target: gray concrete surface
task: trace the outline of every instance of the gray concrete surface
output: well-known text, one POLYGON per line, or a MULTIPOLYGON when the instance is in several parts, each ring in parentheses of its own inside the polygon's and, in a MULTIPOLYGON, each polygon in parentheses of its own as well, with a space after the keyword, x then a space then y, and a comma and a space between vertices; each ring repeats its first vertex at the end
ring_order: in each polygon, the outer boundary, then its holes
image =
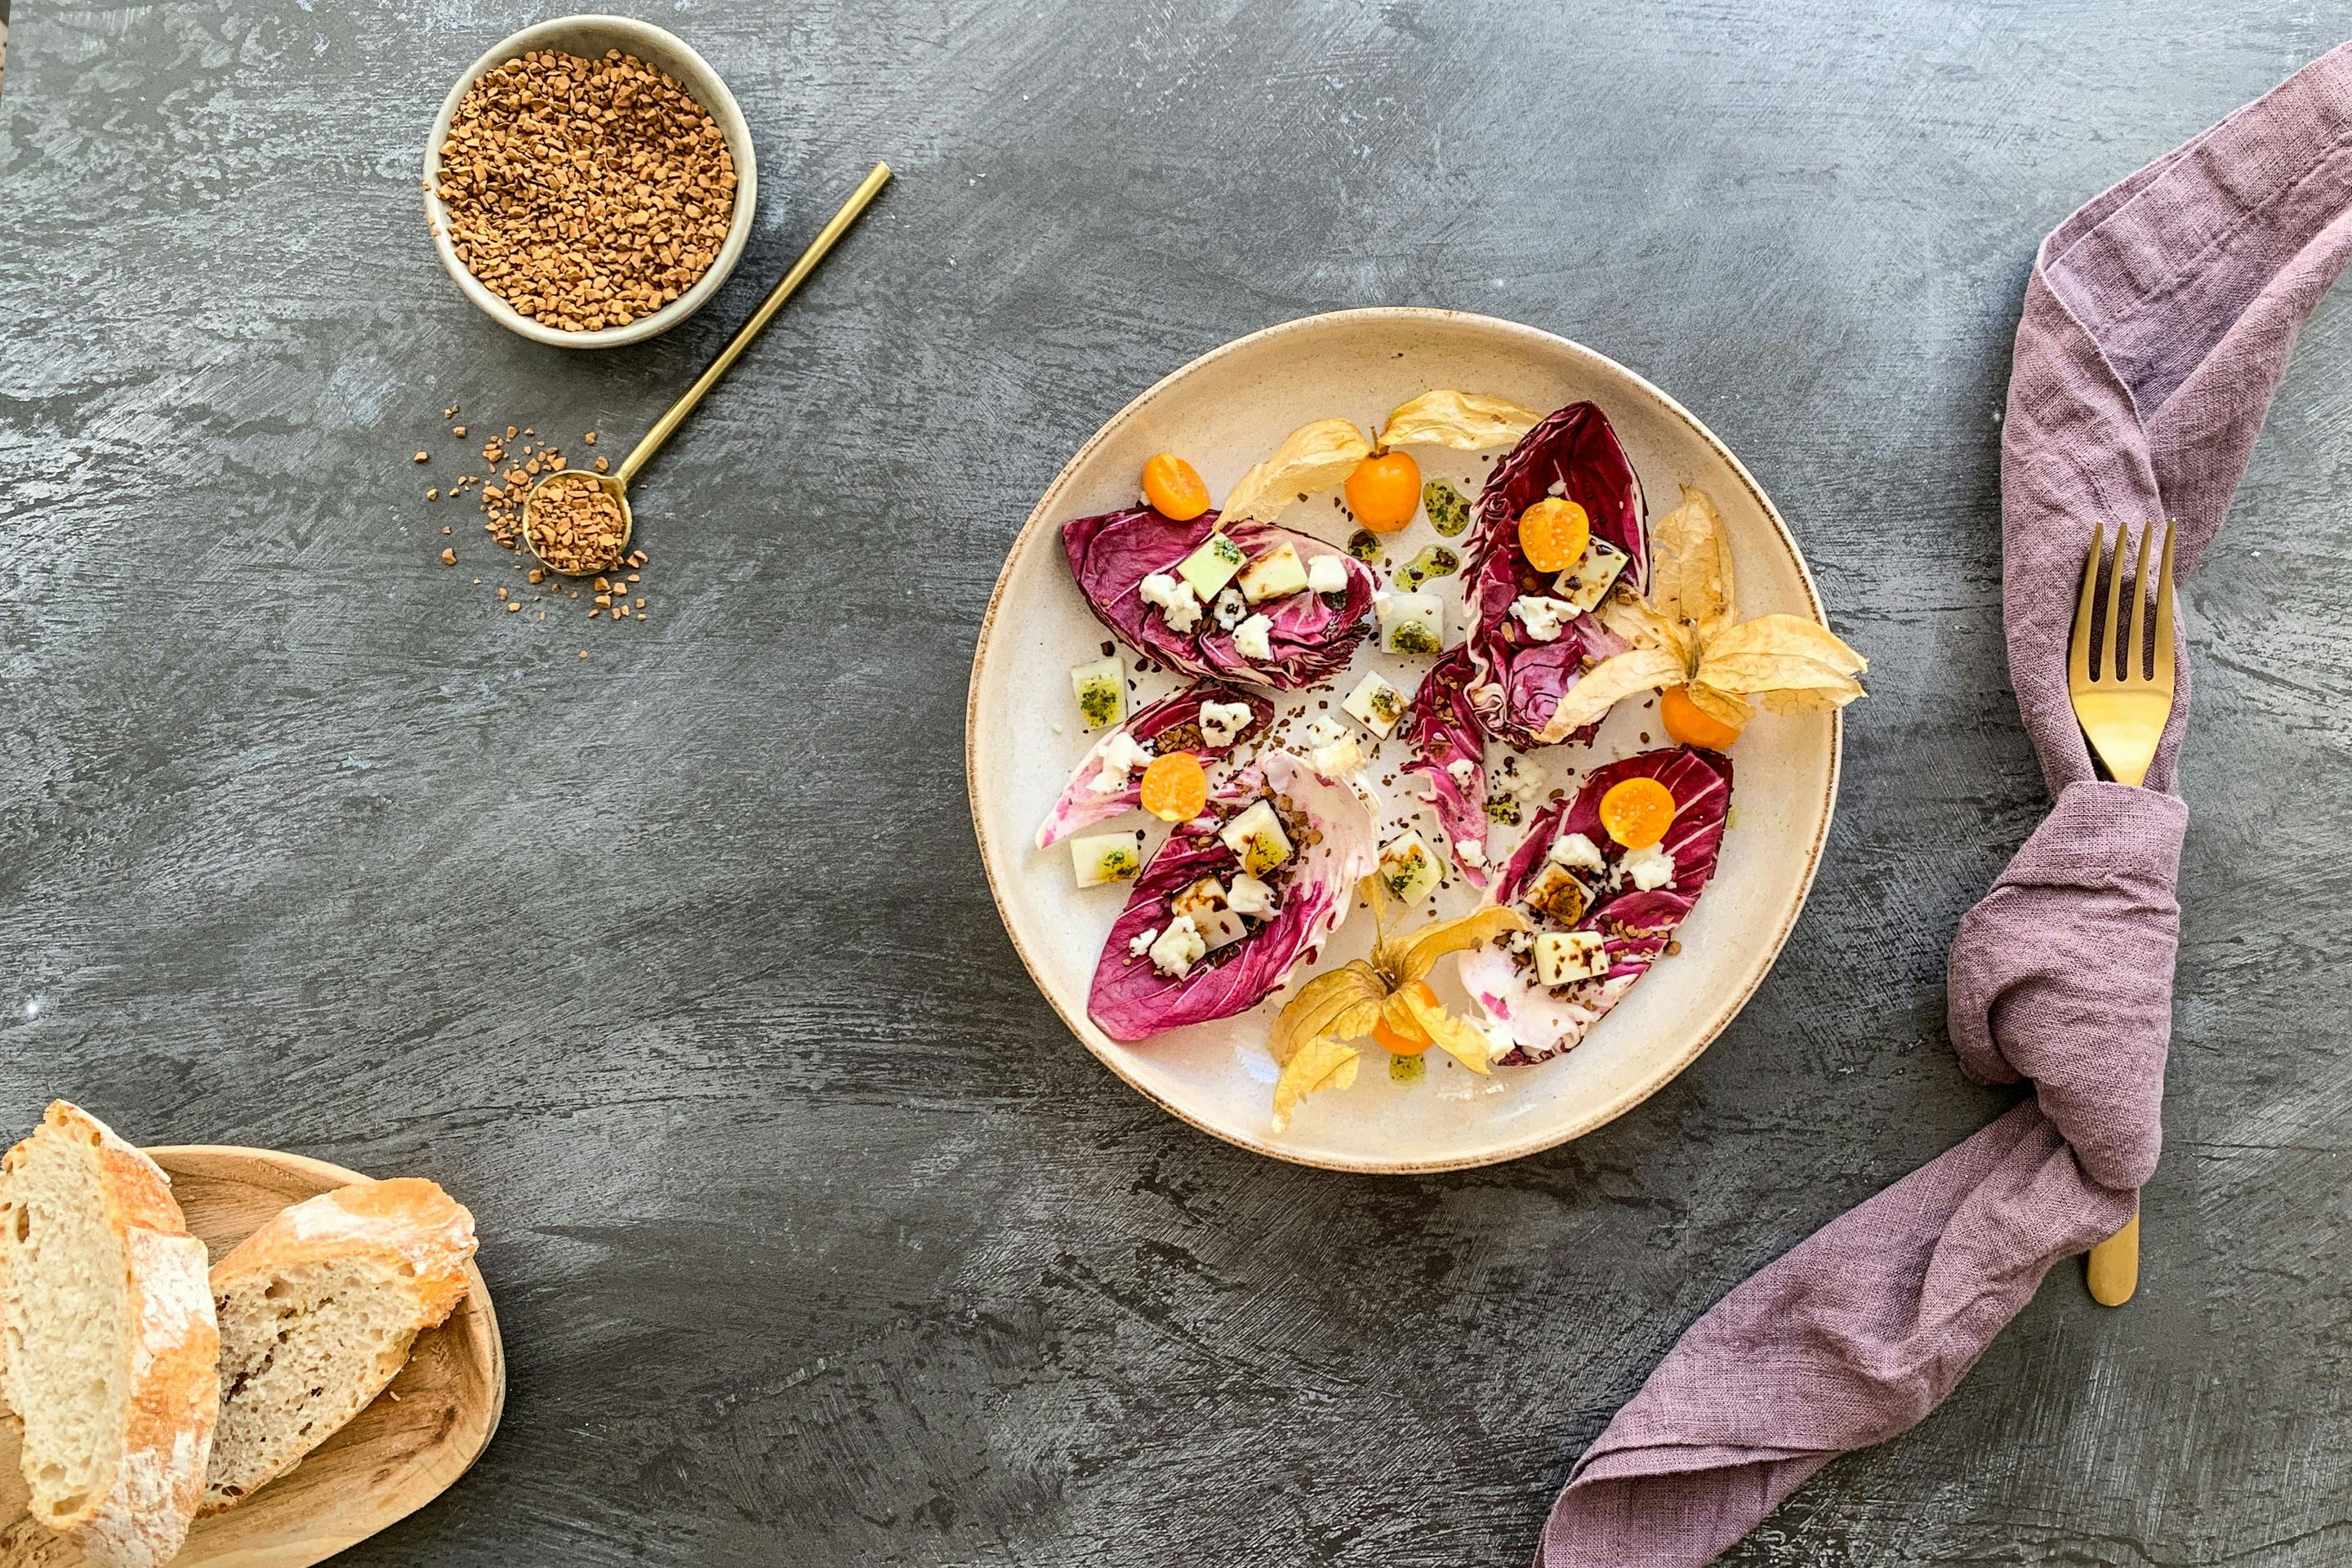
MULTIPOLYGON (((1445 1564, 1522 1562, 1564 1469, 1693 1316, 1751 1268, 1992 1116, 2005 1098, 1964 1084, 1942 1038, 1941 958, 1953 924, 2044 808, 1998 655, 1997 418, 2028 258, 2069 209, 2336 42, 2325 7, 2233 3, 1442 5, 673 3, 656 11, 725 72, 759 132, 765 201, 745 265, 705 317, 643 349, 581 358, 502 334, 461 301, 429 254, 414 184, 423 131, 455 71, 531 13, 463 0, 228 0, 203 7, 37 0, 15 16, 0 155, 0 1122, 68 1094, 145 1140, 247 1142, 440 1179, 476 1208, 513 1367, 503 1433, 448 1497, 345 1559, 355 1564, 1445 1564), (1245 1157, 1155 1112, 1068 1039, 1013 961, 982 879, 962 797, 961 705, 972 633, 1005 542, 1065 455, 1132 393, 1201 350, 1278 319, 1366 302, 1436 302, 1523 319, 1599 345, 1678 394, 1740 452, 1793 520, 1845 631, 1874 661, 1826 868, 1792 945, 1739 1024, 1669 1090, 1597 1136, 1505 1168, 1425 1181, 1349 1180, 1245 1157), (460 469, 440 409, 564 434, 641 428, 876 156, 905 177, 644 481, 650 620, 599 636, 495 609, 496 559, 465 514, 422 502, 417 447, 460 469)), ((2343 843, 2352 311, 2331 302, 2306 334, 2215 563, 2189 590, 2200 670, 2178 1046, 2141 1300, 2101 1313, 2063 1270, 1944 1409, 1911 1436, 1832 1468, 1728 1559, 1741 1564, 2332 1564, 2352 1554, 2352 1373, 2343 843)))

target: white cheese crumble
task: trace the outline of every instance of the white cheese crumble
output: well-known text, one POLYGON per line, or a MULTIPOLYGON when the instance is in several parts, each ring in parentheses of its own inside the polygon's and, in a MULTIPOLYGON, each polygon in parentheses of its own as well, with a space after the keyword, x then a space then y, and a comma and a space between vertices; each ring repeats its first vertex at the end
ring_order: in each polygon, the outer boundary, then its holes
POLYGON ((1344 781, 1362 768, 1365 761, 1360 747, 1353 736, 1343 734, 1339 738, 1313 749, 1307 759, 1318 773, 1333 781, 1344 781))
POLYGON ((1320 715, 1311 721, 1304 731, 1303 738, 1309 749, 1330 745, 1348 734, 1345 725, 1328 715, 1320 715))
POLYGON ((1129 774, 1149 765, 1154 759, 1154 753, 1141 746, 1130 734, 1122 730, 1109 737, 1103 749, 1099 773, 1093 784, 1094 793, 1108 795, 1118 793, 1126 787, 1129 774))
POLYGON ((1159 607, 1171 628, 1180 632, 1192 630, 1198 625, 1202 612, 1201 603, 1192 585, 1164 572, 1146 575, 1139 586, 1139 595, 1146 604, 1159 607))
POLYGON ((1343 592, 1348 588, 1348 575, 1342 558, 1328 554, 1317 556, 1307 565, 1307 583, 1308 591, 1318 594, 1343 592))
POLYGON ((1582 868, 1597 872, 1604 869, 1605 864, 1600 849, 1589 837, 1581 833, 1570 833, 1555 841, 1548 852, 1548 858, 1564 867, 1582 868))
POLYGON ((1234 647, 1245 659, 1270 662, 1274 657, 1270 643, 1272 622, 1268 616, 1261 613, 1249 616, 1234 629, 1234 647))
POLYGON ((1471 778, 1477 770, 1477 763, 1471 758, 1457 758, 1446 764, 1446 771, 1457 786, 1466 787, 1471 778))
POLYGON ((1210 744, 1220 748, 1229 746, 1252 720, 1252 710, 1245 702, 1220 703, 1211 700, 1201 703, 1198 719, 1203 739, 1210 744))
POLYGON ((1483 838, 1456 839, 1454 844, 1455 854, 1465 866, 1475 868, 1482 868, 1486 863, 1483 838))
POLYGON ((1566 602, 1546 596, 1522 595, 1513 600, 1509 613, 1518 620, 1529 637, 1538 643, 1549 643, 1557 640, 1566 624, 1577 612, 1566 602))
POLYGON ((1159 972, 1176 979, 1185 978, 1193 964, 1205 955, 1209 948, 1192 916, 1177 916, 1148 949, 1151 962, 1159 972))
POLYGON ((1232 631, 1248 614, 1246 602, 1238 589, 1228 587, 1218 594, 1212 606, 1212 616, 1220 630, 1232 631))
POLYGON ((1675 873, 1675 864, 1672 856, 1657 843, 1628 852, 1620 869, 1637 889, 1648 891, 1671 884, 1675 873))
POLYGON ((1160 933, 1158 928, 1148 928, 1130 940, 1128 950, 1132 957, 1141 957, 1150 951, 1160 933))
POLYGON ((1243 872, 1235 876, 1227 893, 1227 906, 1236 913, 1259 919, 1270 918, 1276 911, 1275 891, 1270 885, 1243 872))

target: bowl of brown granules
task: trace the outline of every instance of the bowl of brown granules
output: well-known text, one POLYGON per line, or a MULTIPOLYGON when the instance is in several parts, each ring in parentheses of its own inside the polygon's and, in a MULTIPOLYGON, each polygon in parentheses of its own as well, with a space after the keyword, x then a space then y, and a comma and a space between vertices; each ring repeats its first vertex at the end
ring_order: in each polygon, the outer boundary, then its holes
POLYGON ((446 268, 471 301, 514 332, 561 347, 613 347, 646 340, 688 318, 710 299, 739 260, 753 220, 757 182, 749 128, 725 83, 692 48, 663 28, 623 16, 581 15, 543 23, 513 35, 480 57, 451 89, 433 127, 425 159, 425 198, 434 245, 446 268))

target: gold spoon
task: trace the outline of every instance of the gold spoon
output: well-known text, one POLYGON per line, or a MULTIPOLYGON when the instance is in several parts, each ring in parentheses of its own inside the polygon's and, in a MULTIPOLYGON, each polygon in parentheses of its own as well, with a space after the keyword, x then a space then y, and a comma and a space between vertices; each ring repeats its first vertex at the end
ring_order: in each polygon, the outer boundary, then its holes
POLYGON ((559 575, 585 576, 609 569, 626 550, 633 529, 633 514, 625 495, 626 486, 753 341, 893 175, 884 162, 874 167, 750 318, 677 403, 662 416, 611 474, 597 474, 583 469, 566 469, 541 478, 527 495, 522 516, 523 538, 532 553, 559 575), (597 483, 618 507, 621 523, 613 559, 577 571, 556 565, 543 552, 532 523, 533 510, 550 486, 585 479, 597 483))

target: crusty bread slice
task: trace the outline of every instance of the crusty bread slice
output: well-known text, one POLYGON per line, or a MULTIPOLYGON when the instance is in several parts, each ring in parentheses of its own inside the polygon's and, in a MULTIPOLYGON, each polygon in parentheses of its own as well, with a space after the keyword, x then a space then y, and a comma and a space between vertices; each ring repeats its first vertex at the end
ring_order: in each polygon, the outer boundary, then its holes
POLYGON ((35 1519, 71 1538, 98 1568, 154 1568, 176 1555, 197 1508, 219 1403, 216 1332, 203 1244, 189 1235, 164 1173, 146 1156, 81 1110, 60 1100, 50 1105, 39 1128, 0 1161, 0 1390, 22 1427, 21 1462, 35 1519))
POLYGON ((404 1178, 356 1184, 311 1197, 283 1211, 231 1250, 211 1271, 211 1289, 221 1330, 220 1415, 201 1512, 227 1509, 289 1468, 373 1401, 404 1364, 415 1334, 446 1320, 467 1290, 467 1263, 477 1248, 471 1215, 431 1181, 404 1178))

